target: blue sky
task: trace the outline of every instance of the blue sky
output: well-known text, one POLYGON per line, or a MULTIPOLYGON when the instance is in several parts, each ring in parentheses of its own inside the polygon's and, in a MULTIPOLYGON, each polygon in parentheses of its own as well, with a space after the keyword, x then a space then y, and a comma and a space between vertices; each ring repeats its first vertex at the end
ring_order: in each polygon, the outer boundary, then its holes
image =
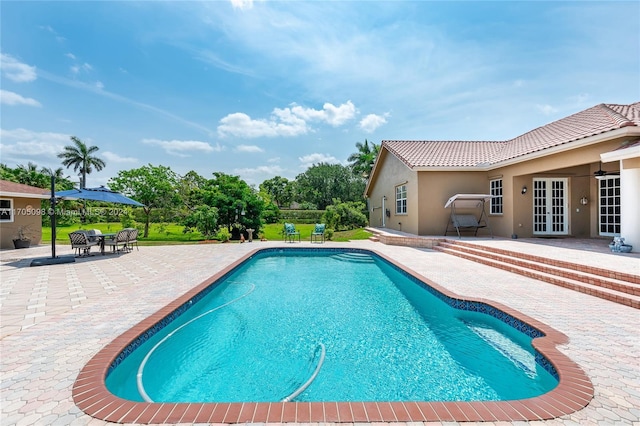
POLYGON ((11 167, 31 161, 45 167, 61 167, 56 155, 73 135, 98 148, 108 167, 88 177, 87 187, 104 184, 119 172, 148 164, 168 166, 181 175, 193 169, 208 179, 215 170, 239 176, 254 186, 277 175, 292 179, 316 162, 345 163, 358 142, 391 139, 448 140, 505 140, 599 103, 632 103, 640 100, 640 2, 573 2, 289 1, 284 2, 237 0, 203 2, 181 1, 116 2, 112 1, 1 1, 1 162, 11 167))

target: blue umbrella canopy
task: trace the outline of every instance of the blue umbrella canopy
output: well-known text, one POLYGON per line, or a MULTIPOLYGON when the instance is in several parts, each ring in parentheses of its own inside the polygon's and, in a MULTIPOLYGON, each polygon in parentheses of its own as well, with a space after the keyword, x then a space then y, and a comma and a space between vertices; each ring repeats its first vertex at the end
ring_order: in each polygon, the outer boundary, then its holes
POLYGON ((142 207, 144 205, 120 193, 113 191, 108 188, 102 186, 98 188, 86 188, 61 191, 55 193, 56 197, 64 199, 78 199, 98 201, 122 204, 137 206, 142 207))

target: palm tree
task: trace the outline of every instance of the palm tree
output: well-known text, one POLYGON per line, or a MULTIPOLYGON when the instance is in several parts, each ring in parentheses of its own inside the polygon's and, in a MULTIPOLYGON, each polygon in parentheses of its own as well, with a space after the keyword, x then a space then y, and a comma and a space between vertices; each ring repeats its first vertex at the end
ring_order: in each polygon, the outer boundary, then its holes
POLYGON ((368 141, 365 139, 364 144, 359 142, 356 143, 356 147, 358 148, 358 152, 353 154, 348 157, 348 161, 351 162, 350 165, 354 173, 362 175, 366 179, 368 179, 379 151, 380 146, 372 143, 370 148, 368 141))
POLYGON ((49 176, 53 176, 57 179, 55 180, 63 179, 64 177, 64 169, 61 167, 55 169, 46 167, 42 167, 40 171, 41 173, 46 175, 49 176))
POLYGON ((96 146, 87 147, 87 145, 75 136, 71 136, 70 138, 75 145, 69 145, 64 147, 64 152, 58 154, 58 157, 63 159, 62 164, 68 168, 73 166, 74 172, 80 171, 82 175, 80 185, 81 189, 86 187, 86 175, 92 172, 94 167, 96 171, 101 171, 105 166, 105 162, 92 154, 100 149, 96 146))
POLYGON ((46 188, 48 184, 48 180, 45 175, 38 171, 38 167, 35 163, 29 162, 26 167, 22 164, 18 165, 15 170, 15 174, 18 183, 20 183, 40 188, 46 188))

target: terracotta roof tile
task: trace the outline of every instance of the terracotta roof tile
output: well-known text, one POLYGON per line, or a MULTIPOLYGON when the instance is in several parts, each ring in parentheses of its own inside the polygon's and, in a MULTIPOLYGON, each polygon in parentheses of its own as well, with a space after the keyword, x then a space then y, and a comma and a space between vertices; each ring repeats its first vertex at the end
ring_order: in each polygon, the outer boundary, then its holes
POLYGON ((504 146, 505 142, 483 141, 383 141, 384 146, 406 164, 410 167, 444 167, 467 166, 476 166, 483 163, 490 163, 492 158, 496 156, 504 146))
POLYGON ((521 156, 629 126, 640 126, 640 102, 628 105, 601 104, 540 127, 508 141, 400 141, 396 140, 382 141, 383 146, 411 168, 420 167, 470 167, 491 164, 521 156))

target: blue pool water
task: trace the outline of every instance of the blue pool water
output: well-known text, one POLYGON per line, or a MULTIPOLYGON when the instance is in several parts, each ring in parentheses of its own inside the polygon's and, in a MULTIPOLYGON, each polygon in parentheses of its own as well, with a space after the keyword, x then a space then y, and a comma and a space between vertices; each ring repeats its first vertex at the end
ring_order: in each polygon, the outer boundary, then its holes
POLYGON ((557 385, 558 380, 537 362, 530 337, 493 316, 454 308, 391 264, 371 253, 329 250, 286 250, 259 253, 226 276, 215 288, 176 319, 149 338, 111 370, 106 380, 108 390, 125 399, 143 401, 140 390, 155 402, 279 402, 301 387, 316 372, 317 376, 294 401, 465 401, 522 399, 546 393, 557 385))

